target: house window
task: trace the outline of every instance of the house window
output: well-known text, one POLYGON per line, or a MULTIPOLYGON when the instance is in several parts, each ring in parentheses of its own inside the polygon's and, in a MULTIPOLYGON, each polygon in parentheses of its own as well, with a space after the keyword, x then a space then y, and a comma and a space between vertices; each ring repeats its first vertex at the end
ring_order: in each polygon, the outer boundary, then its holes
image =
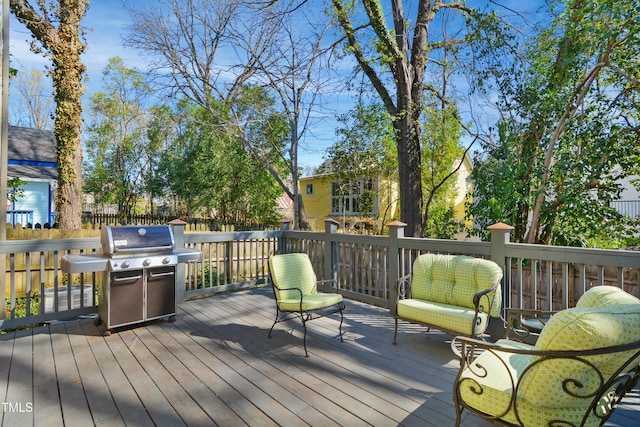
POLYGON ((314 188, 313 183, 308 183, 310 184, 306 184, 306 195, 311 196, 314 194, 314 188))
POLYGON ((361 180, 337 182, 331 183, 331 214, 338 215, 353 215, 372 216, 374 211, 374 183, 373 179, 361 179, 361 180))

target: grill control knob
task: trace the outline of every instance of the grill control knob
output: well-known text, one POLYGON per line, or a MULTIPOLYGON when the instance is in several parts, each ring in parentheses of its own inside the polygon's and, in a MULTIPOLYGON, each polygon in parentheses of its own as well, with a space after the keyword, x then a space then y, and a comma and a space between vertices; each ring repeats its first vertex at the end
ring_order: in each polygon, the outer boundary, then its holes
POLYGON ((130 261, 126 260, 121 263, 121 267, 125 269, 130 267, 130 261))
POLYGON ((165 257, 162 259, 162 263, 165 264, 169 264, 171 262, 171 258, 169 257, 165 257))
POLYGON ((151 263, 151 259, 148 258, 143 261, 143 266, 149 266, 151 263))

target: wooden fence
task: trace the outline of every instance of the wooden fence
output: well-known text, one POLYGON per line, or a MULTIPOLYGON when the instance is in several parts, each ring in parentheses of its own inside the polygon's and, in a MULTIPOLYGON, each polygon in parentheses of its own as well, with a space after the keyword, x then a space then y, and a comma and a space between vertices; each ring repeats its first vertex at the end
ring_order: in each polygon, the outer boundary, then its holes
MULTIPOLYGON (((174 229, 177 247, 197 248, 204 253, 203 262, 189 262, 177 276, 186 286, 178 288, 178 300, 240 289, 268 281, 268 257, 275 253, 302 252, 309 254, 319 279, 336 279, 341 293, 347 297, 384 307, 392 308, 395 302, 394 285, 399 277, 412 272, 412 262, 419 254, 428 252, 470 255, 495 260, 503 269, 504 306, 538 309, 562 309, 573 305, 586 289, 599 284, 611 284, 622 288, 636 296, 640 295, 640 252, 545 246, 508 243, 508 228, 493 229, 491 242, 456 241, 405 237, 403 224, 389 224, 388 236, 355 235, 338 232, 336 224, 328 220, 324 233, 290 230, 285 222, 280 230, 245 232, 220 232, 198 231, 188 225, 174 229)), ((80 309, 68 311, 58 309, 53 313, 45 313, 42 303, 21 320, 14 310, 17 298, 22 295, 32 298, 52 287, 70 302, 76 293, 99 293, 101 274, 63 274, 59 268, 62 255, 70 253, 92 253, 100 251, 100 238, 78 236, 62 238, 33 238, 0 242, 0 254, 7 256, 6 294, 9 298, 5 320, 0 317, 0 329, 57 319, 96 311, 96 300, 81 304, 80 309)))
MULTIPOLYGON (((94 213, 82 213, 82 223, 98 229, 104 225, 114 226, 115 225, 156 225, 167 224, 176 219, 176 215, 155 215, 149 214, 133 215, 94 213)), ((192 229, 196 229, 202 231, 213 231, 256 230, 272 229, 278 226, 275 224, 266 225, 253 223, 247 224, 229 224, 213 218, 191 217, 185 217, 181 216, 180 219, 186 222, 192 229)))

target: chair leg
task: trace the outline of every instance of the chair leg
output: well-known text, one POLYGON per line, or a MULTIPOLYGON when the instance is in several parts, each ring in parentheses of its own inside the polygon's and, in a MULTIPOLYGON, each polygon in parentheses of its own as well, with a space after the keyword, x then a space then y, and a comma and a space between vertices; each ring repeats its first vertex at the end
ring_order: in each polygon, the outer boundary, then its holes
POLYGON ((456 416, 455 427, 459 427, 460 425, 461 420, 462 410, 459 406, 456 406, 456 416))
POLYGON ((343 318, 343 311, 345 307, 344 303, 339 303, 339 305, 338 306, 341 318, 339 327, 340 339, 341 342, 345 342, 343 340, 342 330, 343 318))
POLYGON ((394 333, 393 344, 396 345, 397 345, 397 341, 398 323, 398 319, 396 316, 395 321, 395 326, 394 333))
POLYGON ((309 357, 306 344, 307 330, 306 326, 306 322, 310 316, 309 312, 306 314, 307 319, 305 319, 305 314, 301 313, 300 317, 301 317, 303 328, 304 329, 303 344, 305 353, 305 357, 309 357))
POLYGON ((269 331, 268 337, 271 338, 272 331, 274 327, 278 321, 280 315, 279 313, 279 309, 277 308, 276 312, 276 316, 274 322, 271 327, 269 331))
POLYGON ((454 403, 456 412, 456 416, 455 427, 459 427, 460 425, 463 408, 460 404, 457 393, 458 393, 458 389, 454 389, 454 403))

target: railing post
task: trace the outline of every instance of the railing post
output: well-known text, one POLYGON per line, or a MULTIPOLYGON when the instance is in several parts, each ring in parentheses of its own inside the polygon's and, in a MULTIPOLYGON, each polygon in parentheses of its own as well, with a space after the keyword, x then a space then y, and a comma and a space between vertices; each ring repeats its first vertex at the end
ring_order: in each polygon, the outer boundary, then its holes
MULTIPOLYGON (((177 284, 176 291, 176 303, 179 304, 185 301, 186 271, 186 267, 185 263, 178 263, 176 267, 175 278, 177 284)), ((185 239, 184 235, 186 222, 179 219, 176 219, 169 222, 173 230, 175 247, 178 248, 183 248, 185 244, 185 239)))
POLYGON ((510 242, 510 232, 515 228, 511 226, 500 222, 487 227, 487 229, 491 232, 490 236, 491 244, 491 260, 495 262, 504 269, 505 264, 506 252, 505 244, 510 242))
POLYGON ((284 234, 284 232, 289 231, 291 227, 291 220, 286 218, 279 220, 280 225, 280 229, 283 233, 278 242, 278 247, 276 251, 276 254, 282 254, 288 252, 286 248, 286 238, 284 234))
POLYGON ((336 286, 339 290, 339 285, 337 281, 338 264, 338 249, 331 235, 336 233, 338 228, 339 223, 331 218, 327 218, 324 220, 325 226, 325 242, 323 251, 324 263, 324 280, 335 280, 336 286))
MULTIPOLYGON (((510 302, 510 268, 506 262, 506 245, 510 240, 510 233, 515 227, 500 222, 487 227, 491 232, 490 239, 490 248, 491 252, 490 259, 500 266, 503 271, 503 277, 501 285, 502 299, 502 309, 509 306, 510 302)), ((489 323, 488 332, 494 340, 504 337, 505 326, 503 322, 494 322, 489 323)))
POLYGON ((400 275, 401 270, 400 265, 402 261, 399 240, 403 238, 407 224, 399 221, 394 221, 386 225, 389 229, 389 237, 388 254, 389 264, 387 270, 387 281, 389 288, 389 307, 392 314, 395 314, 397 297, 396 292, 395 285, 400 275))

